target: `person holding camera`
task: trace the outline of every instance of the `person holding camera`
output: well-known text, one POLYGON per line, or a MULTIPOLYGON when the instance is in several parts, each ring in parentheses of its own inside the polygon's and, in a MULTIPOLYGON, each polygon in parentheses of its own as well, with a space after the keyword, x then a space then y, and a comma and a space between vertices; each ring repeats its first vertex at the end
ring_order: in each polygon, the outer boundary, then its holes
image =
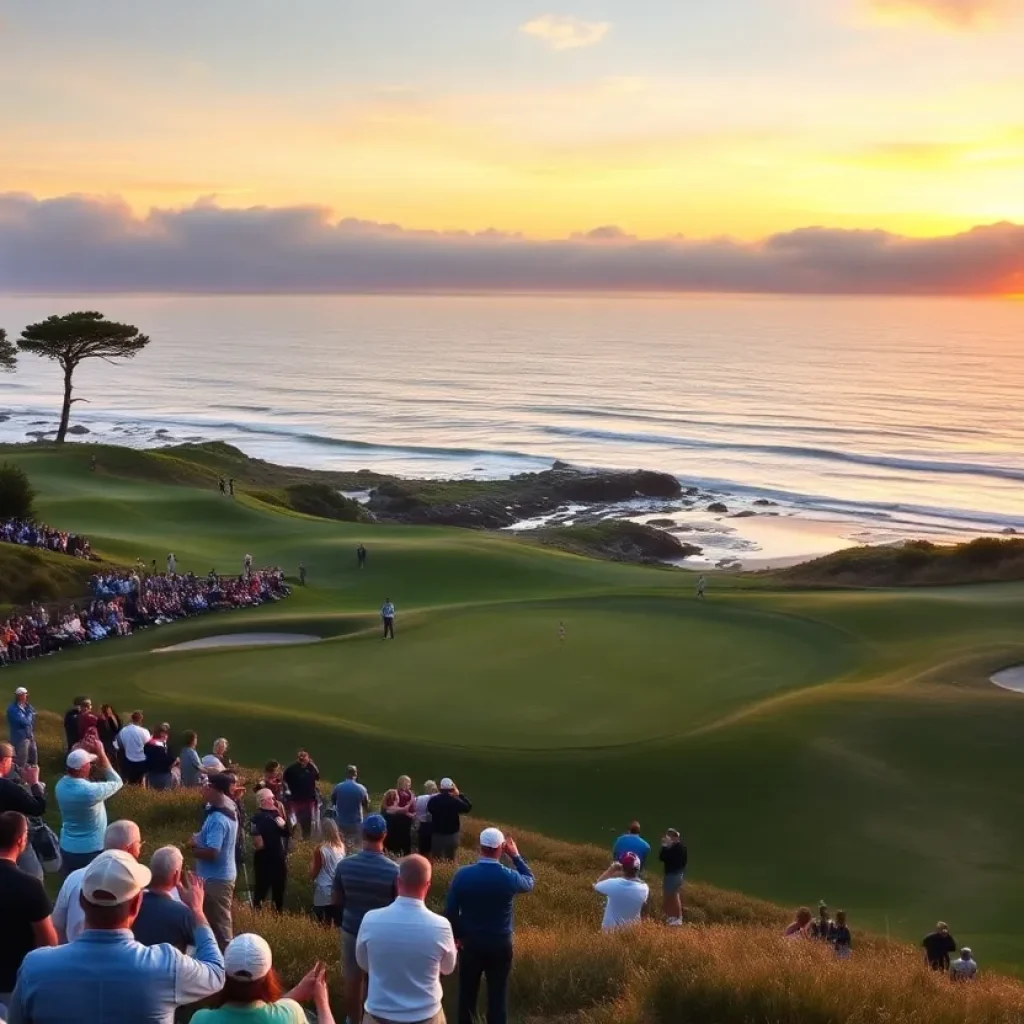
POLYGON ((668 926, 682 926, 682 915, 681 892, 688 860, 688 850, 682 842, 679 831, 670 827, 662 838, 659 858, 664 868, 663 889, 663 909, 668 926))

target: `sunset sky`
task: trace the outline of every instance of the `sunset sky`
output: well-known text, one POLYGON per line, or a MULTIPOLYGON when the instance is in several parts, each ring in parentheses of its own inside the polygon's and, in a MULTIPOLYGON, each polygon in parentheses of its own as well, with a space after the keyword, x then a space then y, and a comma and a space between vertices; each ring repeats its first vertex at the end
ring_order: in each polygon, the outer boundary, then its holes
POLYGON ((226 208, 319 206, 329 215, 446 232, 494 229, 544 241, 612 226, 640 238, 728 236, 744 243, 800 228, 876 229, 916 238, 954 235, 978 225, 1024 220, 1024 0, 557 0, 238 0, 0 0, 0 191, 45 199, 72 193, 122 200, 135 217, 203 202, 226 208))

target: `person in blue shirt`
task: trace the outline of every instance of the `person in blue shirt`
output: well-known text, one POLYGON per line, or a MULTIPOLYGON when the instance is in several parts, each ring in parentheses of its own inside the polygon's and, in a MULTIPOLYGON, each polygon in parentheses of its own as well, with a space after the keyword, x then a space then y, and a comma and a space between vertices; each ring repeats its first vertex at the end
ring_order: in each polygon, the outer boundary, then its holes
POLYGON ((203 908, 222 951, 233 938, 232 906, 237 873, 237 866, 235 853, 239 827, 237 810, 232 795, 235 780, 233 775, 225 774, 210 774, 202 793, 206 804, 204 820, 200 832, 191 836, 191 844, 196 861, 196 874, 204 882, 205 895, 203 908))
POLYGON ((640 836, 641 827, 638 821, 634 821, 630 824, 628 832, 620 836, 614 843, 612 853, 613 861, 620 862, 623 855, 627 853, 633 853, 639 858, 642 869, 651 850, 650 844, 640 836))
POLYGON ((36 712, 28 700, 28 690, 19 686, 15 691, 14 700, 8 707, 6 713, 9 730, 10 740, 15 752, 15 762, 19 768, 29 764, 34 765, 38 763, 38 757, 34 731, 36 712))
POLYGON ((336 785, 332 792, 331 801, 335 809, 337 823, 342 834, 346 849, 350 854, 359 850, 362 844, 362 825, 365 814, 369 807, 369 795, 365 786, 358 782, 358 768, 354 765, 349 765, 346 770, 346 780, 336 785))
POLYGON ((82 879, 81 901, 85 915, 85 931, 71 943, 29 952, 23 961, 9 1009, 8 1024, 81 1024, 90 1020, 107 1024, 173 1024, 176 1008, 203 1000, 220 991, 225 981, 225 964, 202 910, 203 885, 196 879, 181 891, 182 902, 195 914, 194 957, 187 956, 167 944, 148 947, 136 942, 130 929, 141 907, 144 889, 151 881, 150 871, 125 851, 107 851, 91 863, 82 879))
POLYGON ((486 828, 480 835, 480 860, 475 864, 458 869, 452 879, 446 899, 445 915, 451 923, 456 940, 460 945, 458 1024, 474 1024, 482 977, 487 981, 487 1024, 507 1024, 507 990, 513 955, 513 901, 518 894, 532 892, 535 878, 512 838, 507 839, 497 828, 486 828), (503 852, 512 861, 514 871, 500 863, 503 852))

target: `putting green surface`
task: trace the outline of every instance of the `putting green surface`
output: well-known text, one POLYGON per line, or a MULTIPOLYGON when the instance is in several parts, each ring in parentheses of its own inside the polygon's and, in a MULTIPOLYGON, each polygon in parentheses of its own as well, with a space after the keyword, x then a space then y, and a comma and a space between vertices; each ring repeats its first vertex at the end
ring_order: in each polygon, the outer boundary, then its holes
POLYGON ((31 473, 44 520, 87 534, 105 557, 163 562, 171 550, 185 570, 237 572, 247 551, 258 564, 281 564, 293 577, 304 562, 311 585, 274 606, 197 618, 3 672, 0 679, 30 687, 35 704, 61 712, 77 692, 200 732, 204 749, 214 735, 228 735, 237 758, 249 763, 288 759, 304 744, 334 779, 353 761, 377 793, 405 772, 418 780, 453 775, 482 814, 568 838, 608 842, 635 816, 652 839, 666 826, 680 827, 690 846, 692 872, 703 879, 791 905, 824 899, 847 908, 854 924, 919 939, 940 917, 989 964, 1024 965, 1024 865, 1024 788, 1020 787, 1024 697, 990 684, 991 671, 1024 660, 1024 586, 1002 585, 911 591, 801 592, 713 576, 707 602, 696 602, 689 574, 584 560, 504 537, 467 531, 348 525, 288 514, 246 496, 230 502, 215 491, 170 483, 160 460, 134 452, 108 474, 88 472, 89 448, 71 445, 65 452, 16 448, 2 453, 31 473), (237 632, 301 633, 325 638, 307 646, 151 652, 186 640, 237 632), (387 596, 398 606, 397 640, 381 641, 377 611, 387 596), (357 569, 354 551, 361 540, 370 551, 366 570, 357 569))

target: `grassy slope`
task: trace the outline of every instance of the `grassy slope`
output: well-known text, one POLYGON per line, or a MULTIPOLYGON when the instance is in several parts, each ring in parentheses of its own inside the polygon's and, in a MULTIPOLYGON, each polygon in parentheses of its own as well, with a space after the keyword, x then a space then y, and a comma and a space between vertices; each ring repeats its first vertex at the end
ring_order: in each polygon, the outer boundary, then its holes
MULTIPOLYGON (((250 550, 258 563, 307 564, 313 587, 270 609, 199 619, 20 670, 43 706, 59 709, 79 690, 126 707, 138 704, 178 725, 231 735, 240 758, 255 763, 307 743, 334 775, 349 760, 359 761, 378 789, 403 770, 418 778, 453 773, 485 812, 552 835, 603 843, 634 815, 654 830, 676 823, 690 840, 696 876, 788 904, 824 899, 846 905, 866 926, 916 938, 940 915, 989 962, 1024 963, 1017 923, 1024 912, 1024 876, 1016 854, 1024 842, 1016 748, 1024 723, 1024 700, 987 684, 989 670, 1024 659, 1020 584, 900 591, 806 593, 714 586, 707 605, 692 601, 692 580, 679 574, 584 560, 503 537, 441 529, 352 526, 281 513, 253 500, 224 500, 213 490, 163 483, 164 462, 132 452, 116 475, 89 474, 83 450, 57 454, 23 448, 12 455, 32 474, 46 520, 84 532, 110 558, 163 560, 170 549, 188 569, 231 571, 250 550), (308 630, 337 638, 321 646, 289 650, 152 656, 149 648, 197 635, 253 628, 308 630), (386 646, 376 640, 376 610, 387 595, 399 605, 399 642, 386 646), (370 550, 369 567, 360 574, 352 552, 361 539, 370 550), (567 624, 567 644, 557 643, 557 621, 567 624)), ((190 479, 188 465, 176 460, 173 480, 190 479)))

